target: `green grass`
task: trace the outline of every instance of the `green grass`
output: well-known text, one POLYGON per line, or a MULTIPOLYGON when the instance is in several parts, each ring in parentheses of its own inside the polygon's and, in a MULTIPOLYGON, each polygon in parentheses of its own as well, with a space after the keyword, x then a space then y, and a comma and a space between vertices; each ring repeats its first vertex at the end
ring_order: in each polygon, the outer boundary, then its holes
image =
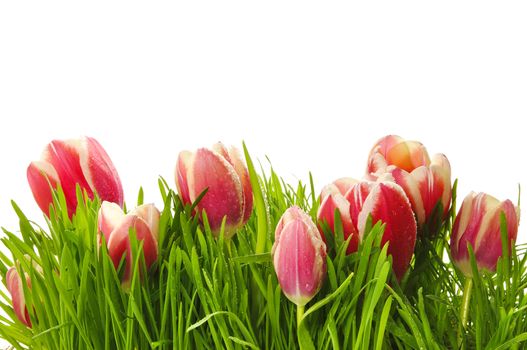
MULTIPOLYGON (((449 263, 448 243, 455 209, 435 235, 420 234, 412 266, 400 283, 393 275, 386 246, 380 247, 383 223, 371 224, 358 252, 348 256, 339 216, 336 212, 336 233, 325 232, 328 251, 326 281, 317 296, 308 304, 298 325, 296 308, 281 292, 272 264, 270 252, 274 238, 274 229, 281 215, 291 205, 296 204, 314 217, 319 204, 312 176, 309 184, 286 184, 271 168, 269 176, 261 169, 259 175, 244 145, 245 154, 255 197, 255 210, 249 222, 230 241, 212 236, 205 216, 203 225, 192 215, 193 206, 185 206, 163 178, 158 181, 164 205, 161 211, 158 261, 147 271, 141 252, 142 246, 130 232, 133 251, 133 275, 129 286, 122 288, 120 280, 124 264, 116 270, 105 248, 97 245, 97 214, 100 204, 99 199, 87 200, 78 190, 79 206, 72 221, 68 217, 64 196, 60 190, 55 193, 55 203, 46 227, 40 227, 28 219, 13 201, 14 211, 20 222, 19 233, 4 230, 2 243, 11 254, 0 254, 0 274, 4 276, 8 268, 18 262, 20 270, 29 274, 33 288, 23 287, 33 327, 28 329, 14 316, 9 295, 0 291, 0 306, 7 316, 0 318, 0 335, 16 348, 53 349, 292 349, 296 348, 311 349, 520 349, 527 339, 527 288, 526 246, 516 246, 498 265, 498 272, 494 275, 475 273, 466 328, 458 335, 465 277, 449 263)), ((136 203, 143 203, 144 192, 140 189, 136 203)))

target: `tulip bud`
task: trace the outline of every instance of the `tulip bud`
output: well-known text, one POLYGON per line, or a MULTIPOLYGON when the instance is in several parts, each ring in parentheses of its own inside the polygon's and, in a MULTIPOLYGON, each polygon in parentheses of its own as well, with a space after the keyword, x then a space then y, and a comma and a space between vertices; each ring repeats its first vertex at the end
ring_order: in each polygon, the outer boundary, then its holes
POLYGON ((379 139, 370 152, 368 159, 367 176, 373 181, 377 176, 383 173, 389 165, 393 165, 406 171, 411 172, 416 168, 420 166, 428 166, 430 162, 429 156, 425 147, 420 142, 414 141, 407 141, 400 137, 395 135, 389 135, 379 139))
POLYGON ((207 189, 207 193, 197 205, 198 213, 205 210, 212 233, 217 236, 221 229, 222 220, 226 217, 226 221, 224 234, 226 238, 232 237, 236 230, 243 226, 248 220, 252 212, 253 204, 253 196, 248 171, 237 149, 232 146, 228 151, 221 143, 217 143, 212 149, 200 148, 194 153, 184 151, 180 153, 176 167, 176 184, 182 201, 186 204, 193 203, 202 192, 207 189))
MULTIPOLYGON (((6 283, 7 289, 11 295, 13 308, 15 314, 20 321, 28 327, 32 328, 32 325, 26 305, 25 300, 22 283, 23 283, 21 278, 16 268, 12 267, 7 271, 6 278, 6 283)), ((26 285, 31 289, 31 283, 28 275, 25 273, 26 285)))
POLYGON ((484 193, 477 193, 471 192, 465 198, 455 220, 452 232, 450 245, 452 258, 457 267, 468 277, 472 277, 472 272, 468 250, 468 244, 470 244, 474 253, 475 259, 479 270, 483 270, 494 272, 496 268, 497 261, 503 255, 502 248, 500 221, 501 213, 504 213, 507 225, 507 235, 510 248, 516 240, 519 222, 519 211, 509 199, 502 202, 491 196, 484 193))
POLYGON ((129 233, 130 229, 134 229, 137 239, 143 242, 143 252, 147 269, 157 260, 158 250, 158 235, 160 214, 153 204, 148 204, 140 206, 136 208, 126 215, 117 204, 108 202, 103 202, 99 211, 98 220, 98 231, 104 235, 107 245, 109 255, 115 267, 118 267, 123 255, 126 255, 125 270, 123 278, 123 284, 129 283, 131 276, 131 249, 129 237, 129 233))
MULTIPOLYGON (((356 251, 358 247, 358 234, 356 228, 353 224, 350 214, 350 205, 344 196, 353 185, 359 181, 349 178, 341 178, 323 188, 320 196, 321 204, 318 210, 317 219, 320 222, 326 222, 330 230, 334 233, 335 229, 334 214, 337 209, 339 212, 342 224, 344 239, 348 239, 349 235, 351 238, 347 250, 347 254, 350 254, 356 251)), ((324 239, 324 233, 319 225, 319 229, 322 239, 324 239)))
POLYGON ((63 140, 55 140, 48 144, 43 153, 40 161, 35 161, 30 164, 27 170, 27 178, 34 197, 41 210, 49 217, 49 207, 52 202, 52 189, 56 189, 59 184, 63 188, 69 215, 71 218, 77 207, 76 187, 77 183, 92 199, 95 191, 101 199, 123 205, 123 191, 120 179, 114 166, 104 149, 94 138, 84 137, 79 139, 63 140))
POLYGON ((298 207, 294 206, 286 210, 276 227, 274 244, 272 250, 273 264, 282 290, 288 299, 299 306, 304 306, 314 297, 321 287, 326 271, 326 247, 316 226, 308 215, 298 207))
POLYGON ((451 173, 449 161, 443 154, 435 154, 429 166, 420 166, 409 172, 403 169, 392 166, 387 167, 387 173, 381 176, 380 178, 393 181, 402 187, 409 199, 411 203, 419 225, 423 225, 430 219, 433 214, 434 208, 440 203, 442 207, 441 219, 447 216, 450 205, 451 197, 451 173))

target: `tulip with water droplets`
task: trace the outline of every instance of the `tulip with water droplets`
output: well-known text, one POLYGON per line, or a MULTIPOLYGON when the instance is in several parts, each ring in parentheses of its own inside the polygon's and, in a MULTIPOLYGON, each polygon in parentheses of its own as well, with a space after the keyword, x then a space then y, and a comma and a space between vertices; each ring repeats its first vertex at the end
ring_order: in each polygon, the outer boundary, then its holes
POLYGON ((315 224, 309 216, 298 207, 293 206, 284 213, 276 228, 272 254, 275 271, 282 290, 289 300, 301 307, 308 303, 319 291, 326 273, 326 247, 315 224))
POLYGON ((49 217, 49 208, 52 203, 52 189, 56 189, 59 184, 64 192, 68 211, 70 218, 74 214, 77 206, 76 186, 79 185, 82 190, 86 192, 89 198, 93 198, 95 192, 103 200, 117 203, 119 207, 123 205, 123 190, 119 176, 112 162, 103 148, 94 138, 84 137, 79 139, 61 140, 55 140, 47 145, 42 155, 41 160, 32 162, 27 169, 27 178, 34 197, 41 210, 49 217))
POLYGON ((221 230, 222 220, 226 219, 224 234, 226 238, 232 237, 237 229, 241 228, 248 220, 252 212, 253 204, 253 195, 248 172, 238 150, 233 147, 227 149, 222 143, 217 143, 211 149, 201 148, 193 153, 186 151, 180 153, 177 161, 175 177, 179 195, 185 204, 192 204, 204 190, 208 190, 197 206, 198 212, 205 211, 212 233, 217 236, 221 230))

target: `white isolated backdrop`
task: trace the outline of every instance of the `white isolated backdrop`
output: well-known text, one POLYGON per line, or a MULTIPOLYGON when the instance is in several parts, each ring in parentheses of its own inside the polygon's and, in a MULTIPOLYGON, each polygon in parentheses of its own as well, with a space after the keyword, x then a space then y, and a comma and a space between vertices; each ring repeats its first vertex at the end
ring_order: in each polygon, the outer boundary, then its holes
MULTIPOLYGON (((0 7, 0 151, 0 226, 17 231, 17 219, 9 204, 12 198, 37 222, 44 222, 30 192, 25 175, 27 164, 38 157, 49 140, 89 135, 97 138, 112 158, 120 174, 129 206, 135 203, 138 187, 145 187, 145 200, 161 205, 156 183, 159 174, 174 186, 173 171, 179 150, 208 146, 217 141, 240 146, 244 139, 253 155, 268 168, 265 156, 269 156, 276 171, 288 181, 305 180, 311 170, 318 188, 340 176, 362 177, 369 149, 379 137, 391 133, 422 141, 431 153, 442 152, 450 159, 454 178, 459 178, 459 201, 471 190, 488 192, 501 199, 517 200, 518 182, 524 185, 523 203, 527 203, 526 128, 523 123, 527 113, 527 3, 521 2, 353 2, 218 1, 214 2, 45 2, 1 2, 0 7)), ((520 241, 527 241, 525 227, 520 226, 520 241)))

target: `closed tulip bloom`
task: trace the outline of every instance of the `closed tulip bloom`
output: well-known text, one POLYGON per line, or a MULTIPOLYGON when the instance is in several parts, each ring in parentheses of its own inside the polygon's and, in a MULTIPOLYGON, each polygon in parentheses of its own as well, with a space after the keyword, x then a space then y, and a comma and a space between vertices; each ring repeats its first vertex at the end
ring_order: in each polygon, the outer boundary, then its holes
POLYGON ((500 222, 501 213, 504 213, 507 225, 507 237, 510 248, 516 240, 519 222, 519 210, 509 199, 501 202, 497 199, 485 193, 477 193, 472 192, 465 197, 454 224, 452 232, 450 245, 452 258, 457 267, 468 277, 472 277, 472 272, 468 250, 469 243, 473 250, 478 269, 494 272, 496 268, 497 261, 503 255, 502 248, 500 222))
MULTIPOLYGON (((317 213, 317 219, 319 223, 325 222, 331 231, 335 232, 335 224, 334 219, 335 211, 338 210, 341 219, 344 237, 346 239, 351 236, 349 244, 347 248, 347 254, 353 253, 357 250, 359 241, 357 231, 352 221, 350 214, 350 204, 344 196, 354 184, 359 181, 349 178, 342 178, 324 187, 320 196, 321 204, 317 213)), ((324 233, 319 225, 321 236, 324 240, 324 233)))
POLYGON ((391 165, 395 166, 409 172, 411 172, 419 166, 428 166, 430 163, 430 159, 426 149, 420 142, 406 140, 396 135, 388 135, 378 140, 371 150, 368 158, 367 175, 372 181, 377 176, 385 172, 386 168, 391 165))
POLYGON ((387 173, 380 178, 392 180, 403 188, 411 203, 419 225, 424 225, 432 215, 436 205, 441 204, 442 206, 441 218, 446 218, 450 206, 451 196, 451 172, 450 163, 444 154, 436 154, 429 165, 422 165, 409 172, 401 168, 390 166, 387 169, 387 173))
POLYGON ((52 202, 52 188, 56 189, 59 184, 62 188, 65 196, 69 216, 71 217, 75 212, 77 204, 76 189, 77 184, 91 199, 96 192, 101 199, 123 205, 123 190, 119 176, 112 162, 103 148, 94 138, 84 137, 79 139, 61 140, 55 140, 47 145, 39 161, 32 162, 27 169, 27 178, 35 200, 44 213, 49 217, 49 207, 52 202))
POLYGON ((252 212, 253 204, 253 196, 248 171, 237 149, 233 147, 228 149, 220 143, 216 143, 211 149, 201 148, 193 153, 186 151, 180 153, 176 167, 176 184, 182 201, 186 204, 193 203, 202 192, 207 189, 206 193, 197 206, 198 213, 205 210, 212 233, 217 236, 220 232, 223 219, 226 218, 224 234, 226 238, 232 237, 237 229, 241 228, 248 220, 252 212))
MULTIPOLYGON (((15 267, 11 267, 6 274, 6 283, 7 289, 11 295, 13 308, 15 314, 20 321, 28 327, 32 328, 32 325, 26 305, 25 300, 22 283, 23 283, 19 273, 15 267)), ((26 273, 25 277, 27 286, 31 289, 31 283, 28 275, 26 273)))
POLYGON ((346 197, 350 203, 350 211, 352 220, 356 225, 360 240, 364 239, 367 219, 371 214, 373 225, 378 221, 384 222, 385 226, 381 244, 383 245, 389 242, 387 253, 392 256, 393 265, 393 269, 398 279, 403 277, 409 266, 414 250, 417 232, 416 220, 412 211, 410 203, 402 188, 393 182, 362 182, 354 186, 346 195, 346 197))
POLYGON ((131 276, 131 248, 129 236, 130 229, 133 229, 138 240, 143 242, 142 248, 147 269, 157 260, 158 252, 158 240, 159 222, 160 214, 153 204, 147 204, 137 207, 126 215, 119 206, 114 203, 108 202, 103 202, 99 211, 98 220, 98 226, 99 232, 103 234, 108 248, 109 255, 112 260, 115 267, 118 267, 123 256, 126 256, 125 269, 123 280, 123 284, 129 283, 131 276))
POLYGON ((321 287, 326 271, 326 246, 316 226, 309 216, 298 207, 293 206, 284 213, 276 228, 272 254, 275 271, 282 290, 288 299, 299 306, 304 306, 314 297, 321 287))

